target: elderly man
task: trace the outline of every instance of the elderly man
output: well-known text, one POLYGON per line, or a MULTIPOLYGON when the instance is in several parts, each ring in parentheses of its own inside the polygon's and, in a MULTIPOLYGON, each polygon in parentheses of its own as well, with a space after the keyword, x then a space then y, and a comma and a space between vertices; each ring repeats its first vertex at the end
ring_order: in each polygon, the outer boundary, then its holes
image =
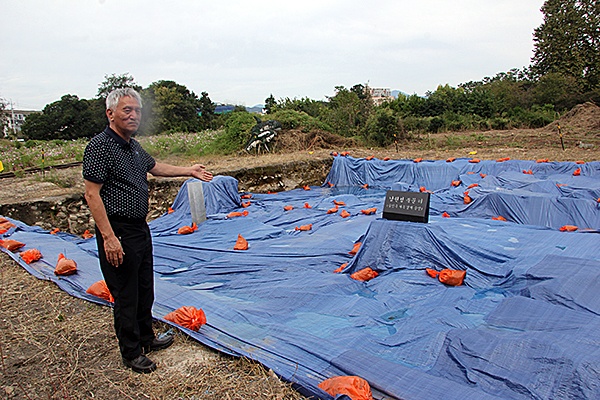
POLYGON ((167 348, 173 343, 173 336, 156 337, 153 331, 151 310, 154 299, 153 253, 150 231, 146 221, 149 200, 147 174, 165 177, 188 176, 209 182, 213 175, 200 164, 183 167, 156 162, 133 137, 140 125, 142 104, 140 95, 131 88, 115 89, 106 99, 106 114, 110 123, 105 130, 91 139, 85 150, 83 164, 83 176, 85 183, 85 196, 96 225, 96 237, 101 270, 107 285, 114 299, 114 326, 124 364, 135 372, 150 373, 156 369, 156 364, 146 356, 149 352, 167 348))

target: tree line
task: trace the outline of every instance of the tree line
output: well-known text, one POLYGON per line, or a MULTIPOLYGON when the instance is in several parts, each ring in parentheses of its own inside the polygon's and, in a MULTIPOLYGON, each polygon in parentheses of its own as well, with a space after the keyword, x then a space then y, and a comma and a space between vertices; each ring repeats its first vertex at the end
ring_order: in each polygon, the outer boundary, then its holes
MULTIPOLYGON (((537 128, 552 122, 560 113, 586 101, 600 102, 600 9, 597 0, 547 0, 541 8, 544 18, 542 25, 534 30, 534 53, 529 67, 514 69, 475 81, 463 83, 456 87, 441 85, 423 96, 399 94, 397 98, 379 105, 374 104, 366 85, 357 84, 349 88, 337 86, 334 95, 322 101, 308 99, 276 99, 272 94, 264 101, 268 118, 279 120, 285 128, 322 129, 344 136, 358 139, 368 144, 384 146, 400 139, 409 139, 414 133, 428 132, 522 128, 537 128)), ((232 114, 215 115, 215 105, 205 91, 198 96, 184 86, 172 81, 157 81, 142 89, 129 74, 117 75, 108 75, 100 85, 96 98, 89 100, 66 94, 59 100, 46 106, 41 113, 29 116, 22 128, 22 134, 29 139, 69 139, 92 136, 106 126, 104 99, 112 89, 120 87, 133 87, 141 93, 145 111, 141 129, 146 134, 154 135, 163 132, 196 132, 207 129, 224 129, 225 138, 221 142, 229 148, 242 145, 256 119, 237 106, 232 114)))

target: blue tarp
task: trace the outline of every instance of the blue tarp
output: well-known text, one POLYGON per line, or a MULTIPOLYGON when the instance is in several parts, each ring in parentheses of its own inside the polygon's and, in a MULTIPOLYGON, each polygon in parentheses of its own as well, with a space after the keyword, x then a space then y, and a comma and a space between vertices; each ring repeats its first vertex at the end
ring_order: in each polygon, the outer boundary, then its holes
MULTIPOLYGON (((174 202, 173 212, 150 222, 154 242, 156 294, 154 314, 158 319, 183 305, 204 309, 208 322, 197 332, 182 329, 199 341, 218 350, 255 359, 296 385, 302 393, 330 399, 317 385, 326 378, 339 375, 358 375, 368 381, 376 398, 429 399, 600 399, 600 228, 600 161, 580 165, 570 162, 539 163, 519 160, 470 162, 464 158, 453 162, 398 160, 386 161, 337 157, 323 186, 271 194, 253 194, 247 217, 226 218, 230 211, 243 211, 235 178, 221 177, 203 185, 209 217, 192 235, 177 235, 177 228, 191 224, 186 181, 174 202), (421 186, 431 191, 431 212, 428 224, 385 220, 380 216, 388 189, 418 191, 421 186), (467 270, 464 286, 448 287, 425 274, 425 268, 467 270), (352 280, 350 274, 368 266, 380 274, 368 282, 352 280), (232 250, 239 233, 250 243, 247 251, 232 250), (337 213, 327 214, 334 201, 344 202, 337 213), (562 225, 578 225, 577 232, 560 232, 562 225), (356 242, 363 243, 355 256, 348 254, 356 242), (360 210, 377 207, 375 215, 364 215, 360 210), (473 200, 469 205, 462 201, 466 189, 473 200), (294 228, 312 223, 311 231, 299 231, 294 228), (348 263, 341 273, 332 273, 344 263, 348 263), (458 188, 451 185, 453 179, 462 181, 458 188), (508 221, 491 220, 500 215, 508 221), (341 210, 351 213, 342 219, 341 210)), ((40 250, 44 259, 27 266, 15 254, 9 253, 36 277, 52 280, 70 294, 93 301, 100 301, 84 291, 101 277, 94 239, 83 240, 67 234, 55 234, 14 221, 18 225, 4 235, 40 250), (53 270, 60 251, 78 262, 79 273, 65 278, 54 277, 53 270)))

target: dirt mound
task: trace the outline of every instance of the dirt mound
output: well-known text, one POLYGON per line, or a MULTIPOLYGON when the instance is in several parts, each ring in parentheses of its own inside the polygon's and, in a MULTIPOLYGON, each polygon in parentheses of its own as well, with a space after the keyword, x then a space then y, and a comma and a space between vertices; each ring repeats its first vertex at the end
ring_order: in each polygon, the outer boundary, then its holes
POLYGON ((557 120, 546 127, 558 132, 559 125, 563 134, 592 136, 600 137, 600 107, 595 104, 587 101, 586 103, 580 104, 568 111, 557 120))

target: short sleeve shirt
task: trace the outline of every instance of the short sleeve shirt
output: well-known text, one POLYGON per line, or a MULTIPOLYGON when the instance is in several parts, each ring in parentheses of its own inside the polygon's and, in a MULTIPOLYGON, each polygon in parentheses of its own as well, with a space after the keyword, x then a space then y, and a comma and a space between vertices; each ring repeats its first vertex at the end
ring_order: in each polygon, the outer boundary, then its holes
POLYGON ((155 166, 156 162, 141 146, 133 137, 128 142, 116 134, 109 126, 103 132, 93 137, 86 147, 83 160, 83 178, 89 181, 102 184, 100 194, 108 216, 115 216, 131 218, 146 218, 148 211, 148 188, 147 173, 155 166))

